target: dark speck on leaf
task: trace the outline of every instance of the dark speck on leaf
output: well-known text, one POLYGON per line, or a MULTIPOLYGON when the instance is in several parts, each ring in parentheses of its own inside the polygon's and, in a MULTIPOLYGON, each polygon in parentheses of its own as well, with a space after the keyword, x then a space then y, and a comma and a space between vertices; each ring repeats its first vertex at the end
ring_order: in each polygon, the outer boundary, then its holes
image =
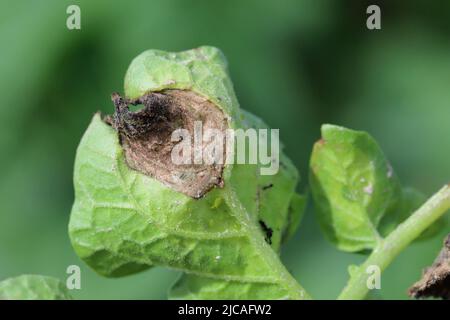
POLYGON ((272 244, 272 240, 271 239, 273 232, 273 230, 266 225, 264 221, 260 220, 259 219, 259 223, 265 235, 265 241, 270 245, 272 244))
POLYGON ((266 190, 272 188, 273 186, 272 182, 271 184, 269 184, 265 186, 262 187, 262 190, 266 190))

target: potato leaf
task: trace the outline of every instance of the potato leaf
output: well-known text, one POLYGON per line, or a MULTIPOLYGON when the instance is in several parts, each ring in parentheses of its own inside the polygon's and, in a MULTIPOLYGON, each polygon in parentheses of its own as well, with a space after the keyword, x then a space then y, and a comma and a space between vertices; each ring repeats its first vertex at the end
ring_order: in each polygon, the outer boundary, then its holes
MULTIPOLYGON (((341 250, 353 252, 373 249, 381 239, 385 237, 414 212, 425 201, 425 197, 419 192, 410 188, 402 188, 392 168, 377 143, 369 134, 333 125, 322 125, 322 139, 315 143, 310 163, 310 182, 315 205, 315 209, 318 220, 327 238, 341 250)), ((435 235, 442 224, 442 220, 426 230, 419 239, 435 235)))
MULTIPOLYGON (((138 272, 153 266, 164 266, 185 272, 202 279, 188 279, 181 283, 202 283, 208 288, 211 283, 222 283, 234 291, 221 291, 219 296, 233 298, 245 286, 251 288, 245 297, 249 299, 257 298, 300 299, 309 297, 287 271, 270 245, 279 246, 283 237, 292 234, 294 226, 298 224, 302 200, 294 195, 299 173, 284 155, 280 160, 284 169, 271 178, 261 178, 255 165, 227 165, 223 172, 224 188, 214 188, 198 200, 174 190, 153 177, 131 169, 126 163, 117 132, 96 114, 82 139, 77 151, 74 174, 75 198, 69 226, 70 239, 77 254, 101 275, 116 277, 138 272)), ((228 116, 230 128, 245 127, 245 122, 254 123, 258 118, 242 113, 238 105, 226 67, 226 62, 219 50, 208 46, 178 53, 149 50, 134 59, 127 72, 125 80, 125 91, 128 98, 136 98, 150 92, 168 89, 189 90, 198 93, 218 106, 228 116)))
POLYGON ((381 237, 379 228, 380 223, 387 213, 401 198, 401 190, 398 180, 377 143, 371 136, 364 132, 355 131, 332 125, 323 125, 322 130, 322 139, 315 144, 311 159, 310 181, 318 219, 326 236, 339 248, 346 251, 357 251, 374 248, 381 237))
MULTIPOLYGON (((239 196, 242 200, 236 203, 236 198, 230 198, 224 190, 218 189, 209 192, 204 198, 197 200, 172 190, 155 180, 128 168, 124 161, 122 151, 115 132, 96 115, 84 136, 78 149, 74 177, 76 196, 69 227, 72 243, 77 254, 99 273, 108 276, 122 276, 140 271, 154 265, 165 266, 212 279, 245 283, 265 291, 269 287, 276 287, 277 298, 305 298, 303 290, 291 287, 286 281, 283 271, 279 269, 278 257, 267 243, 267 236, 260 227, 259 221, 252 216, 245 216, 240 209, 237 214, 235 209, 245 203, 245 199, 255 195, 257 187, 241 189, 239 196)), ((279 193, 289 199, 293 195, 296 177, 286 187, 280 186, 279 193)), ((236 176, 241 181, 232 188, 243 188, 244 183, 253 184, 252 180, 243 180, 245 176, 236 176)), ((271 224, 276 220, 267 222, 267 227, 282 228, 271 224)), ((289 200, 285 202, 284 212, 288 213, 289 200)), ((259 297, 255 292, 249 298, 259 297)), ((282 219, 283 228, 286 220, 282 219)))

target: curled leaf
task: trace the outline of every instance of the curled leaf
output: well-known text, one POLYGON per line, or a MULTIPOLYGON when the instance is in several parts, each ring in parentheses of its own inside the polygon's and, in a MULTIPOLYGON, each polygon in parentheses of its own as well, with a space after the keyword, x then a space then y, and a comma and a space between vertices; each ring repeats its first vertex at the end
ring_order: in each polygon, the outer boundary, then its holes
MULTIPOLYGON (((143 153, 127 153, 122 133, 129 137, 143 137, 139 134, 133 135, 134 129, 121 131, 121 126, 132 124, 138 128, 147 127, 140 117, 135 119, 133 114, 124 113, 118 122, 109 118, 105 123, 99 114, 95 115, 81 141, 77 151, 74 174, 75 196, 69 227, 70 238, 77 254, 97 272, 106 276, 117 277, 138 272, 153 266, 164 266, 182 271, 197 279, 184 279, 178 287, 185 283, 203 284, 205 289, 212 283, 237 288, 238 284, 249 287, 247 298, 265 297, 267 291, 272 293, 266 297, 299 299, 307 297, 306 293, 291 277, 282 265, 271 244, 278 248, 283 234, 294 232, 288 221, 298 224, 301 202, 297 197, 294 206, 290 206, 299 174, 286 157, 280 156, 285 168, 271 178, 261 178, 257 165, 226 165, 223 170, 223 185, 210 189, 198 198, 173 187, 172 183, 151 172, 130 164, 130 158, 127 154, 135 156, 143 153)), ((237 128, 245 125, 252 116, 240 112, 228 75, 224 58, 217 49, 208 46, 180 53, 172 53, 150 50, 137 57, 130 66, 125 81, 125 91, 128 99, 135 99, 167 90, 185 90, 201 96, 212 103, 203 106, 218 108, 226 115, 228 128, 237 128)), ((237 295, 224 290, 219 296, 232 298, 237 295)), ((214 298, 216 294, 210 294, 207 298, 214 298)), ((151 108, 143 112, 153 112, 151 108)))

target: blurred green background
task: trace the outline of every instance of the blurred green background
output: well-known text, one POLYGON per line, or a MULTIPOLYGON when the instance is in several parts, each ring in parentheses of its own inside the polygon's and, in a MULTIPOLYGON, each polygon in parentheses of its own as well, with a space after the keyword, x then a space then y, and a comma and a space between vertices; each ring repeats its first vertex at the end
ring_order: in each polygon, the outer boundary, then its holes
MULTIPOLYGON (((301 171, 303 179, 299 188, 305 189, 309 154, 323 122, 334 123, 368 131, 378 140, 404 184, 414 186, 430 195, 450 179, 450 1, 369 1, 304 0, 152 1, 2 1, 0 7, 1 58, 0 63, 0 168, 0 279, 25 273, 46 274, 66 280, 66 266, 76 264, 82 268, 82 289, 71 293, 77 298, 164 299, 178 272, 158 268, 122 279, 105 279, 95 274, 73 253, 67 234, 67 225, 73 199, 72 170, 76 147, 95 110, 111 112, 110 92, 123 90, 123 76, 132 58, 148 48, 178 51, 206 44, 220 47, 228 58, 231 74, 241 106, 264 118, 272 127, 279 128, 288 153, 301 171), (374 3, 380 4, 382 13, 382 30, 370 31, 366 28, 366 7, 374 3), (66 7, 77 3, 81 9, 81 30, 66 29, 66 7)), ((326 242, 319 230, 310 206, 299 232, 283 251, 283 259, 290 271, 315 298, 334 299, 347 281, 347 264, 361 262, 364 256, 339 252, 326 242)), ((384 299, 404 299, 407 287, 418 279, 422 268, 431 262, 438 251, 447 227, 437 238, 413 245, 400 256, 383 275, 381 295, 384 299)))

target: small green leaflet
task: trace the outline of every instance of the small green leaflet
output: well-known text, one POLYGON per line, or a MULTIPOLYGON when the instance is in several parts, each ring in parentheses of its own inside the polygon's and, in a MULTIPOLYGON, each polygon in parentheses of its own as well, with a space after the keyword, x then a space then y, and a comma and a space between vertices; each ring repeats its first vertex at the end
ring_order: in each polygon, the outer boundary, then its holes
MULTIPOLYGON (((322 138, 314 146, 310 162, 310 182, 315 205, 315 211, 319 222, 327 238, 341 250, 353 252, 373 249, 377 243, 403 221, 417 208, 423 203, 423 198, 420 193, 411 189, 402 189, 398 179, 382 151, 374 139, 365 132, 351 130, 343 127, 332 125, 322 125, 322 138)), ((428 230, 424 233, 436 233, 428 230)))

